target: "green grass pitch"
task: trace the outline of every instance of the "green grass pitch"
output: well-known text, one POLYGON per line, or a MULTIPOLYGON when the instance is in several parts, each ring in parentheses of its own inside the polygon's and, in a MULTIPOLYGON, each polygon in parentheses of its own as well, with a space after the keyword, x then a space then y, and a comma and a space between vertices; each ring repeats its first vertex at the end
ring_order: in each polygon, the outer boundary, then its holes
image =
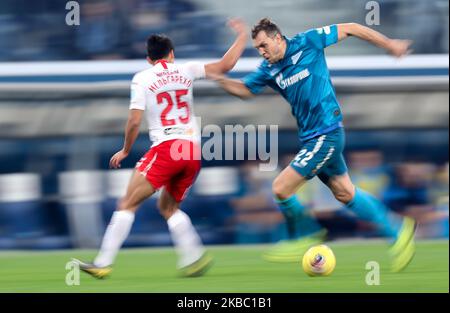
POLYGON ((330 277, 309 277, 303 273, 300 263, 277 264, 265 262, 261 257, 261 252, 269 246, 263 245, 241 246, 214 246, 208 248, 215 259, 214 266, 205 277, 193 278, 179 278, 175 269, 176 257, 173 248, 125 249, 120 252, 112 276, 104 280, 96 280, 81 272, 80 285, 66 286, 66 263, 73 257, 90 260, 95 256, 96 251, 77 250, 44 252, 14 251, 0 251, 0 292, 175 292, 179 293, 188 292, 222 293, 231 292, 284 292, 288 293, 357 292, 371 293, 384 292, 449 292, 449 248, 448 241, 418 241, 416 257, 404 272, 396 274, 389 272, 386 243, 372 241, 361 241, 359 242, 332 242, 328 243, 335 253, 337 260, 337 267, 330 277), (369 271, 365 268, 368 261, 377 261, 380 265, 380 285, 366 285, 366 276, 369 271))

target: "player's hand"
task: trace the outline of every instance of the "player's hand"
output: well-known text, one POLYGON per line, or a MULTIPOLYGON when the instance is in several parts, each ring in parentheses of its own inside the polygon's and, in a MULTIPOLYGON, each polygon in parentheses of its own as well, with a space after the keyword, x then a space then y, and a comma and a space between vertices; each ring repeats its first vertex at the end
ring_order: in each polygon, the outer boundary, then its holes
POLYGON ((114 154, 110 160, 110 168, 114 168, 116 169, 121 167, 121 162, 129 155, 124 150, 120 150, 120 151, 114 154))
POLYGON ((248 32, 248 28, 244 21, 242 19, 238 18, 230 18, 227 24, 236 34, 240 35, 244 35, 246 36, 248 32))
POLYGON ((410 48, 412 41, 410 40, 400 40, 394 39, 390 41, 388 49, 388 52, 392 55, 399 58, 400 57, 410 54, 412 51, 410 48))

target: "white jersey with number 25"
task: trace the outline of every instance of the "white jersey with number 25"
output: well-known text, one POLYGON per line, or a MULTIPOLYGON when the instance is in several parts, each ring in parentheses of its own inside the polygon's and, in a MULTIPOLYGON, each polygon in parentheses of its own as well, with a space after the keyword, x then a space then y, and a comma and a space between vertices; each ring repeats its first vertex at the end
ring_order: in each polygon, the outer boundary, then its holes
POLYGON ((205 68, 204 64, 197 62, 190 62, 180 65, 171 63, 161 60, 154 64, 154 66, 148 69, 137 73, 133 78, 131 88, 131 94, 130 109, 145 110, 145 113, 149 128, 150 139, 153 143, 152 148, 165 141, 176 139, 180 139, 189 140, 199 144, 201 138, 200 131, 195 118, 193 104, 193 80, 205 78, 205 68))

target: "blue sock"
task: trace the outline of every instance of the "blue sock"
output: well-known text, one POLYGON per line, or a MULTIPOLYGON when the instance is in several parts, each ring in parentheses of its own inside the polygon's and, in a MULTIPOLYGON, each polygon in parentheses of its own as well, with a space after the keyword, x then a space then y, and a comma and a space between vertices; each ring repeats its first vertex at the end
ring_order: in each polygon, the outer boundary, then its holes
POLYGON ((401 226, 401 221, 394 216, 389 216, 389 209, 380 201, 373 196, 360 189, 356 188, 354 197, 351 202, 347 203, 347 207, 352 211, 360 218, 364 220, 372 222, 377 225, 382 235, 389 237, 394 240, 396 239, 398 233, 401 226))
POLYGON ((275 198, 275 200, 284 216, 286 220, 289 239, 295 239, 312 234, 319 231, 322 227, 318 223, 312 216, 307 213, 305 208, 299 201, 296 195, 294 195, 289 198, 284 200, 280 200, 275 198))

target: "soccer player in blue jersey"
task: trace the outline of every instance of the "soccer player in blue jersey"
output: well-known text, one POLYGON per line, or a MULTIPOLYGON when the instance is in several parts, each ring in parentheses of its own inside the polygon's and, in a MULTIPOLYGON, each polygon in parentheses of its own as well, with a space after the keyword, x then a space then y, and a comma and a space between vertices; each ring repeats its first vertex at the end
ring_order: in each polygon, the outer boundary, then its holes
POLYGON ((402 218, 393 214, 375 197, 354 186, 348 174, 343 154, 345 136, 342 119, 342 113, 331 80, 325 57, 324 49, 329 46, 352 36, 362 39, 384 49, 397 58, 409 53, 410 41, 389 39, 380 33, 369 28, 355 23, 339 24, 311 30, 298 34, 292 38, 284 36, 277 25, 265 17, 252 30, 253 45, 264 59, 258 69, 241 80, 234 80, 221 76, 215 77, 216 81, 228 92, 242 98, 248 98, 263 91, 265 86, 269 86, 283 96, 290 105, 298 124, 301 149, 288 167, 284 169, 274 181, 272 187, 275 200, 286 219, 291 240, 279 243, 264 255, 267 260, 278 262, 297 262, 309 246, 322 241, 326 232, 319 225, 305 210, 295 195, 296 191, 310 179, 317 175, 322 182, 327 185, 336 198, 360 218, 374 223, 383 234, 391 239, 392 271, 397 272, 405 268, 413 257, 415 250, 414 243, 415 221, 409 218, 402 218), (298 227, 303 228, 299 238, 298 227))

